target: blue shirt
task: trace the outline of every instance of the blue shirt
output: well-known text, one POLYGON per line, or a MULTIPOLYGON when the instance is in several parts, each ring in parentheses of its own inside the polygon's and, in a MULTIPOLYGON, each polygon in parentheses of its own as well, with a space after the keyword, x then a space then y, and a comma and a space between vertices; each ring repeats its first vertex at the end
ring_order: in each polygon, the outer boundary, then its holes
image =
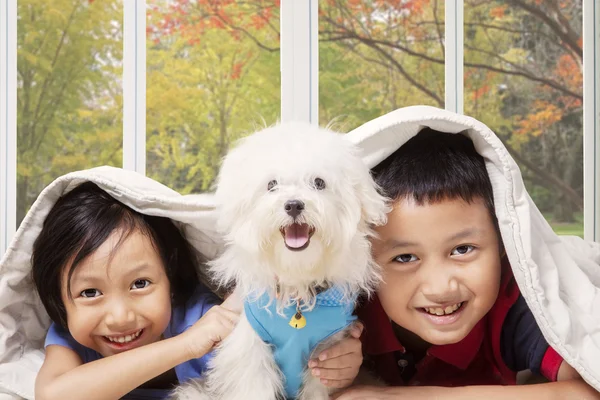
POLYGON ((316 295, 316 305, 311 311, 303 312, 300 318, 296 318, 297 311, 295 304, 283 309, 284 317, 277 313, 276 301, 270 301, 269 295, 265 294, 256 299, 247 300, 244 305, 246 316, 250 324, 263 341, 274 346, 274 358, 285 378, 285 389, 287 398, 297 397, 302 381, 303 372, 306 367, 311 353, 315 346, 326 338, 348 326, 357 317, 352 314, 354 306, 354 299, 343 300, 342 292, 334 287, 316 295))
MULTIPOLYGON (((166 339, 180 334, 189 328, 197 321, 212 307, 220 303, 220 299, 205 288, 201 286, 188 301, 184 306, 173 309, 170 323, 163 334, 166 339)), ((68 331, 53 322, 46 337, 45 346, 58 345, 74 350, 81 358, 84 364, 102 358, 101 354, 76 342, 68 331)), ((199 358, 193 359, 175 367, 175 372, 180 383, 189 379, 201 376, 206 369, 211 353, 199 358)), ((164 399, 169 395, 169 390, 157 389, 136 389, 122 398, 127 400, 164 399)))

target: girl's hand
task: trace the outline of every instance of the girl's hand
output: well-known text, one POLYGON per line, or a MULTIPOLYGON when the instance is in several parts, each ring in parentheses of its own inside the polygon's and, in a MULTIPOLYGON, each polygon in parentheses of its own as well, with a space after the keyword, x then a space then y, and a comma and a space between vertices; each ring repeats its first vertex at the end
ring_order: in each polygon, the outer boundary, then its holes
POLYGON ((224 301, 221 306, 229 310, 233 311, 237 313, 241 313, 243 306, 243 301, 241 297, 238 292, 239 291, 235 291, 225 295, 224 301))
POLYGON ((239 318, 239 313, 230 310, 222 306, 215 305, 192 326, 180 335, 181 339, 186 341, 185 347, 188 351, 188 355, 190 359, 201 357, 211 351, 214 346, 224 339, 231 333, 239 318))
POLYGON ((335 345, 319 354, 318 358, 310 360, 308 365, 313 376, 320 378, 321 382, 326 386, 334 388, 342 388, 347 387, 352 384, 358 373, 363 360, 362 353, 362 345, 360 339, 363 329, 362 323, 357 323, 350 330, 350 337, 344 339, 335 345))

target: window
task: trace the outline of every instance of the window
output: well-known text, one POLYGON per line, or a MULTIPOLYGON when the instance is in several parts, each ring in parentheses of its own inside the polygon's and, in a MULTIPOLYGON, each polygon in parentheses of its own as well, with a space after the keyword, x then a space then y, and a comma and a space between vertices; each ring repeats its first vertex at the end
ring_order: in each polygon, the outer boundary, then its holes
POLYGON ((464 47, 465 61, 465 113, 482 121, 498 134, 521 168, 526 186, 533 200, 557 233, 583 236, 583 71, 582 0, 546 1, 542 2, 510 1, 483 2, 475 0, 466 0, 465 5, 464 47))
POLYGON ((401 107, 422 104, 444 108, 445 0, 421 1, 367 1, 321 0, 319 12, 320 89, 319 106, 320 124, 325 125, 332 123, 337 130, 348 131, 372 119, 401 107))
POLYGON ((64 0, 48 2, 35 0, 17 0, 17 192, 16 201, 17 225, 21 222, 30 206, 44 187, 57 177, 69 172, 101 165, 120 166, 122 157, 122 38, 123 0, 87 1, 64 0))
POLYGON ((501 138, 520 165, 528 192, 556 231, 600 241, 600 62, 600 9, 594 0, 501 0, 493 1, 467 0, 252 0, 248 1, 164 0, 5 0, 0 6, 0 252, 4 252, 21 220, 40 191, 56 177, 70 171, 106 164, 137 170, 183 193, 212 191, 222 157, 236 139, 279 120, 299 119, 330 126, 343 133, 396 108, 426 103, 471 115, 489 125, 501 138))
POLYGON ((221 160, 235 140, 260 128, 275 123, 279 116, 280 106, 279 53, 279 7, 272 2, 225 1, 221 2, 166 1, 149 0, 147 14, 147 64, 146 151, 148 175, 182 193, 211 191, 218 172, 221 160))

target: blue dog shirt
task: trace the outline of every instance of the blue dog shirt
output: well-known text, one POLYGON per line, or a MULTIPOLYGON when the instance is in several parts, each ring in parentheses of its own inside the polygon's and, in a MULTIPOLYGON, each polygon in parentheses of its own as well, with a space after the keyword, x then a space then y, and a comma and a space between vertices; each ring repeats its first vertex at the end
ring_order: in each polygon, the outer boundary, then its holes
POLYGON ((334 287, 316 295, 316 304, 313 310, 304 312, 297 316, 297 310, 295 304, 283 309, 284 317, 277 313, 275 299, 269 305, 270 297, 267 293, 255 299, 246 300, 244 307, 247 318, 250 324, 263 341, 274 346, 274 358, 285 378, 285 389, 287 398, 295 398, 299 391, 302 381, 303 372, 306 367, 311 353, 315 346, 326 338, 346 327, 357 318, 352 314, 354 299, 344 300, 342 292, 338 288, 334 287))

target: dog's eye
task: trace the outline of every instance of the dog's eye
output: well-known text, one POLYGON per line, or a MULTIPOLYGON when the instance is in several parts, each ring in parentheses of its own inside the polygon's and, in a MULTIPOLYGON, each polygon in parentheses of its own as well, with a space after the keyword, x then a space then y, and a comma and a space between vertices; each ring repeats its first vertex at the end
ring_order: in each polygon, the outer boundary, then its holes
POLYGON ((272 180, 268 183, 267 187, 268 191, 273 191, 276 187, 278 183, 276 180, 272 180))
POLYGON ((322 190, 326 188, 326 185, 324 180, 318 177, 314 179, 314 183, 313 184, 316 190, 322 190))

